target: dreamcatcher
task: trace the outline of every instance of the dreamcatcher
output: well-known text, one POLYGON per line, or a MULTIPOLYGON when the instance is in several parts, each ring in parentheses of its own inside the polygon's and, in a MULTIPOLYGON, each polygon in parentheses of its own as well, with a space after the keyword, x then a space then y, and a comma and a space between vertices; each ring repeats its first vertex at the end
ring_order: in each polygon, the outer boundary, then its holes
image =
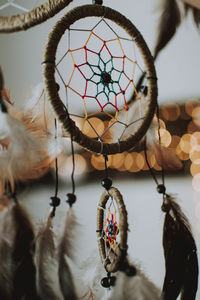
MULTIPOLYGON (((129 20, 118 12, 108 7, 102 6, 102 1, 95 1, 95 4, 77 7, 66 14, 54 27, 49 36, 45 51, 43 63, 45 83, 47 95, 55 113, 54 120, 54 143, 58 142, 58 128, 62 127, 66 135, 70 138, 73 164, 72 175, 72 192, 67 194, 68 209, 62 238, 58 244, 58 252, 52 226, 56 208, 61 203, 58 194, 58 172, 57 157, 60 152, 55 154, 53 158, 47 153, 45 159, 55 163, 56 177, 55 195, 50 198, 51 209, 47 220, 41 227, 35 239, 33 228, 31 231, 31 239, 27 240, 28 250, 34 251, 30 246, 35 245, 35 265, 31 256, 28 261, 34 275, 31 280, 34 299, 77 299, 76 283, 73 279, 70 259, 73 255, 68 250, 70 246, 69 231, 74 229, 69 226, 76 223, 72 207, 76 200, 75 192, 74 171, 75 166, 73 142, 77 142, 81 146, 103 157, 105 161, 105 177, 102 181, 104 191, 97 208, 97 236, 101 261, 105 270, 106 276, 97 280, 108 292, 104 299, 113 299, 119 297, 116 286, 124 286, 129 288, 120 290, 124 299, 161 299, 158 291, 130 261, 127 254, 128 248, 127 240, 128 224, 126 207, 122 196, 118 189, 112 186, 112 180, 108 175, 107 161, 109 155, 132 150, 144 136, 152 123, 157 106, 157 80, 152 56, 141 34, 129 20), (94 120, 97 116, 105 121, 106 127, 97 128, 94 120), (52 266, 57 279, 53 280, 47 266, 52 266), (84 127, 89 127, 92 133, 89 137, 84 127), (59 47, 59 43, 64 43, 65 52, 59 47), (135 294, 130 293, 131 288, 135 294)), ((163 290, 165 299, 175 299, 183 288, 183 299, 195 297, 197 286, 198 269, 197 265, 196 248, 187 220, 174 200, 166 192, 163 175, 163 183, 159 185, 156 178, 158 192, 163 194, 163 204, 162 208, 166 213, 164 229, 164 244, 166 263, 166 276, 163 290), (177 266, 179 271, 174 277, 174 254, 178 258, 182 245, 187 247, 177 266), (194 271, 193 281, 189 279, 192 271, 194 271), (177 237, 180 243, 175 242, 177 237)), ((50 2, 35 9, 31 12, 12 18, 0 18, 0 32, 11 32, 25 29, 40 23, 67 5, 71 1, 54 1, 51 8, 50 2)), ((7 208, 7 203, 14 199, 15 204, 11 207, 19 207, 15 191, 8 175, 2 185, 7 187, 5 200, 2 195, 2 201, 7 208)), ((95 299, 95 293, 91 288, 82 295, 91 299, 95 299)), ((27 291, 22 288, 20 293, 14 299, 20 299, 24 296, 31 299, 27 291)), ((1 291, 8 299, 14 295, 8 288, 1 291)), ((28 217, 24 213, 23 220, 30 223, 28 217)), ((163 162, 163 151, 158 151, 163 162)), ((8 277, 13 281, 10 270, 8 277)), ((16 223, 20 225, 20 221, 15 218, 16 223)), ((149 166, 147 154, 146 153, 146 162, 149 166)), ((12 226, 12 217, 8 226, 12 226)), ((160 141, 158 124, 158 141, 160 141)), ((151 129, 155 130, 155 126, 151 125, 151 129)))

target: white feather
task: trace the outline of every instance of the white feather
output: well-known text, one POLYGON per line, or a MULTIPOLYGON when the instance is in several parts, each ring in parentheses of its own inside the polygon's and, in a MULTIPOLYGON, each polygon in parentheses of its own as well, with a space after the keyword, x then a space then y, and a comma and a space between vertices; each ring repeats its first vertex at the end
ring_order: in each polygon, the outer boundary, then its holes
POLYGON ((137 269, 137 275, 133 276, 127 276, 125 273, 121 272, 117 272, 115 276, 116 276, 116 281, 115 286, 111 288, 111 291, 109 295, 104 299, 111 300, 122 300, 120 299, 127 300, 160 300, 162 299, 161 295, 161 291, 158 290, 153 283, 149 281, 149 279, 137 269))
POLYGON ((63 298, 60 289, 58 278, 58 263, 56 249, 54 239, 54 235, 52 227, 52 223, 51 212, 46 223, 42 224, 37 235, 36 240, 35 262, 36 266, 36 285, 38 294, 42 300, 50 299, 53 300, 63 300, 63 298))

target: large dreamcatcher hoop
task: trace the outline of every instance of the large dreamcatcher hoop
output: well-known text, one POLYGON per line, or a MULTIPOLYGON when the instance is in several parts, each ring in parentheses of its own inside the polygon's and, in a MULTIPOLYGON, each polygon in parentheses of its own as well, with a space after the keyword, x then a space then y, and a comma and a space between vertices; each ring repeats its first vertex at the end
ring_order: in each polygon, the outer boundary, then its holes
POLYGON ((0 33, 9 33, 26 30, 32 27, 42 23, 48 19, 52 17, 67 6, 73 0, 49 0, 43 4, 31 10, 32 11, 25 12, 19 15, 8 17, 0 17, 0 33))
MULTIPOLYGON (((129 20, 118 12, 110 8, 103 6, 93 4, 95 5, 87 5, 75 8, 69 12, 60 20, 57 23, 49 35, 47 44, 45 49, 44 60, 44 72, 45 82, 48 98, 52 105, 55 112, 67 133, 72 137, 72 139, 82 146, 93 152, 104 154, 112 154, 127 151, 134 147, 146 132, 152 120, 157 102, 157 79, 152 56, 141 34, 129 20), (144 62, 146 70, 146 77, 148 85, 147 101, 145 111, 141 119, 138 128, 125 139, 112 143, 107 143, 97 138, 91 138, 82 132, 76 125, 72 119, 68 110, 59 96, 58 87, 55 77, 56 65, 56 54, 59 42, 67 29, 77 21, 88 17, 99 17, 111 21, 124 29, 125 31, 135 43, 138 48, 144 62)), ((110 74, 104 74, 105 78, 102 79, 103 74, 100 75, 104 85, 108 85, 110 78, 110 74)), ((134 78, 129 80, 133 85, 135 90, 134 78)), ((126 90, 122 91, 125 95, 126 90)), ((101 41, 105 44, 107 41, 101 41)))

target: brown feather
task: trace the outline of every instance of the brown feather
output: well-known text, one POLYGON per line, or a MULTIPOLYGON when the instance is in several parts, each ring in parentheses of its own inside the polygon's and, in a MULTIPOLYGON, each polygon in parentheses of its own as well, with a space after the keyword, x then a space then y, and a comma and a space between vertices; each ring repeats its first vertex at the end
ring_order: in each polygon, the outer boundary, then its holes
POLYGON ((18 300, 25 299, 30 300, 34 300, 38 299, 36 292, 35 273, 36 273, 34 264, 33 260, 34 246, 34 232, 32 223, 28 214, 24 206, 20 203, 16 203, 13 207, 12 212, 15 231, 14 245, 13 252, 13 262, 15 266, 15 270, 13 276, 13 299, 18 300))
POLYGON ((176 0, 162 0, 163 4, 162 5, 162 9, 161 16, 159 21, 158 30, 158 34, 154 52, 154 58, 156 58, 159 53, 168 43, 172 38, 181 22, 181 16, 179 8, 176 0))
POLYGON ((161 166, 163 169, 168 170, 174 170, 181 169, 183 166, 181 161, 176 154, 175 149, 171 148, 168 148, 158 144, 159 143, 155 143, 154 146, 154 152, 156 161, 160 167, 161 166))

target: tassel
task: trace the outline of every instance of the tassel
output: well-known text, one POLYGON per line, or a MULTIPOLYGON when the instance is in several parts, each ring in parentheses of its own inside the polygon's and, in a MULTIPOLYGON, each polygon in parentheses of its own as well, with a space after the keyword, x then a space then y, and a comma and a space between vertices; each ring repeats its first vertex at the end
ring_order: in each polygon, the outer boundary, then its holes
POLYGON ((50 299, 53 300, 62 300, 63 298, 61 294, 58 279, 58 267, 56 251, 54 239, 54 234, 52 228, 52 213, 50 213, 47 220, 40 228, 36 238, 35 265, 36 263, 36 283, 38 294, 42 300, 50 299))
POLYGON ((167 44, 172 38, 181 22, 181 16, 179 8, 177 4, 177 0, 163 0, 162 11, 159 24, 158 26, 159 30, 156 44, 154 52, 154 59, 156 58, 159 53, 167 44))
POLYGON ((76 217, 75 216, 72 208, 70 206, 67 212, 64 230, 59 247, 59 278, 61 290, 63 294, 64 299, 66 300, 70 299, 71 300, 75 300, 78 298, 77 297, 74 285, 71 271, 66 259, 68 257, 72 259, 74 258, 74 249, 72 245, 72 240, 74 239, 75 229, 77 225, 76 217))
POLYGON ((29 300, 34 300, 39 299, 36 294, 35 275, 36 272, 33 260, 34 246, 34 233, 33 226, 31 222, 30 218, 22 204, 17 202, 12 209, 13 225, 15 229, 14 245, 12 257, 15 268, 13 275, 13 299, 18 300, 24 299, 29 300))
POLYGON ((196 294, 198 283, 198 266, 197 251, 195 241, 192 234, 189 223, 186 217, 181 210, 180 206, 175 202, 174 198, 170 195, 164 195, 164 201, 162 206, 162 210, 166 213, 164 222, 163 235, 163 242, 165 261, 166 272, 163 286, 163 290, 164 300, 175 300, 181 293, 181 300, 194 300, 196 294))

